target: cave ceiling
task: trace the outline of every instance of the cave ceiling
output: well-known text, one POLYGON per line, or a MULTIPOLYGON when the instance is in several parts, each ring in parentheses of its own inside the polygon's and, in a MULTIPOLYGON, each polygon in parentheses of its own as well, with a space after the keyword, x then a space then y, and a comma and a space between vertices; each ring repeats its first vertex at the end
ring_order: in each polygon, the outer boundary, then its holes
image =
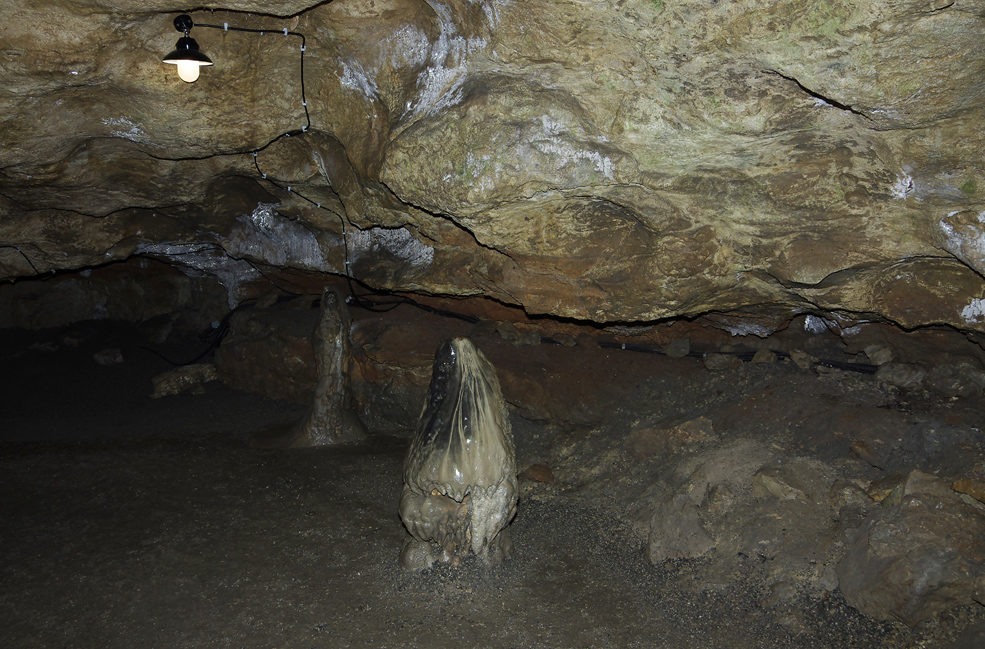
POLYGON ((214 62, 195 83, 184 83, 160 58, 175 46, 174 17, 190 8, 168 1, 67 0, 7 2, 0 74, 0 278, 15 279, 95 266, 142 254, 191 271, 213 274, 234 294, 256 264, 324 276, 348 273, 373 288, 452 296, 483 295, 540 314, 601 322, 639 322, 716 312, 779 315, 816 312, 843 324, 881 319, 910 328, 939 324, 985 332, 985 48, 985 0, 758 1, 359 0, 205 3, 192 12, 192 35, 214 62), (263 34, 204 28, 202 23, 264 30, 263 34))

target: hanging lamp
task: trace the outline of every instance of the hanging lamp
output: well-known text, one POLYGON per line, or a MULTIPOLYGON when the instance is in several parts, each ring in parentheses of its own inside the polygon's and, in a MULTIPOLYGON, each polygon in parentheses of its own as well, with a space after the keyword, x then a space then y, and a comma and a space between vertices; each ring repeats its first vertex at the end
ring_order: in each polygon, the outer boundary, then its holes
POLYGON ((194 24, 190 16, 186 14, 181 14, 174 19, 174 27, 180 32, 184 32, 184 36, 178 39, 174 50, 164 57, 163 62, 176 65, 178 74, 183 81, 190 83, 199 79, 200 67, 213 65, 211 59, 201 51, 196 41, 188 35, 194 24))

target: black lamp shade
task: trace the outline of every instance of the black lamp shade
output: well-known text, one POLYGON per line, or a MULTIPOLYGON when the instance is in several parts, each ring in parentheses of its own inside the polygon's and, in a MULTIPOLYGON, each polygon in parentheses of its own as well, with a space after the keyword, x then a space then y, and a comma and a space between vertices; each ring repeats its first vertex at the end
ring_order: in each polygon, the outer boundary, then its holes
POLYGON ((175 49, 164 57, 163 62, 177 65, 179 77, 186 82, 192 82, 198 79, 200 66, 214 65, 211 59, 200 50, 196 41, 192 37, 184 36, 177 41, 175 49))
POLYGON ((196 62, 200 65, 212 65, 213 63, 210 58, 201 51, 195 39, 186 36, 179 38, 176 44, 175 49, 164 57, 163 61, 167 63, 172 63, 176 64, 180 61, 191 61, 196 62))

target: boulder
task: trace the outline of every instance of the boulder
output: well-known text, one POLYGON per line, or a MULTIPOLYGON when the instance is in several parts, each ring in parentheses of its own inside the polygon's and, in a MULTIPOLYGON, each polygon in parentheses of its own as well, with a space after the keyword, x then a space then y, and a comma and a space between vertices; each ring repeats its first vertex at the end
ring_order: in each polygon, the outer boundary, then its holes
POLYGON ((689 559, 703 556, 715 549, 715 541, 702 525, 698 508, 686 494, 677 494, 663 501, 658 507, 651 520, 647 549, 648 556, 653 563, 659 563, 671 559, 689 559))
POLYGON ((712 420, 703 416, 678 423, 672 423, 662 425, 641 427, 633 430, 627 438, 625 443, 627 451, 635 460, 641 462, 656 456, 666 455, 688 447, 715 441, 718 437, 714 434, 712 420))
POLYGON ((896 620, 912 626, 929 619, 941 611, 975 602, 985 603, 985 517, 976 509, 957 500, 924 493, 915 493, 903 497, 898 505, 873 510, 865 520, 837 568, 840 589, 848 603, 863 613, 882 620, 896 620))

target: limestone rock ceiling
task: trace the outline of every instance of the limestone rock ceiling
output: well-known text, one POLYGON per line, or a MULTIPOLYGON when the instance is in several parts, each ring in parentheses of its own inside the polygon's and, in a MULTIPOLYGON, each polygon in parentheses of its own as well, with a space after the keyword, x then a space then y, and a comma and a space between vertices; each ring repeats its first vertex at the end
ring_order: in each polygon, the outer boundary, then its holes
POLYGON ((329 3, 230 1, 191 13, 195 22, 271 30, 263 35, 195 27, 191 34, 215 62, 194 85, 184 83, 159 59, 174 47, 176 2, 63 1, 8 3, 0 69, 0 277, 14 278, 95 265, 141 253, 216 275, 232 290, 251 269, 236 258, 317 273, 342 273, 348 256, 352 275, 376 287, 452 295, 487 295, 537 313, 600 321, 638 321, 728 311, 769 314, 821 313, 845 324, 879 318, 910 327, 939 323, 985 331, 985 82, 985 0, 733 1, 335 0, 329 3), (299 135, 280 137, 305 126, 298 39, 282 35, 283 28, 305 33, 304 88, 312 128, 299 135))

